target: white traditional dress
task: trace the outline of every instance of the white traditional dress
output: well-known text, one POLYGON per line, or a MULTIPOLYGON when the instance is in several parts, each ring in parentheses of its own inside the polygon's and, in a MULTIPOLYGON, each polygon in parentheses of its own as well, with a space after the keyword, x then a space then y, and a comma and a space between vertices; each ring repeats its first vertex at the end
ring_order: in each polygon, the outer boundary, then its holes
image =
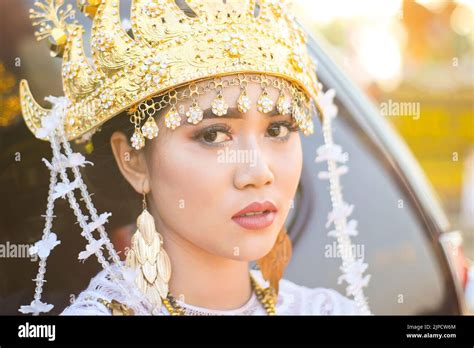
MULTIPOLYGON (((345 297, 335 290, 326 288, 310 288, 298 285, 286 279, 281 279, 279 285, 279 292, 276 310, 276 315, 356 315, 361 314, 354 301, 345 297)), ((81 292, 77 299, 60 314, 63 315, 111 315, 111 311, 103 304, 102 299, 108 302, 115 300, 131 307, 136 315, 150 315, 151 309, 146 306, 133 306, 128 303, 126 294, 111 280, 106 271, 102 269, 91 281, 87 289, 81 292)), ((253 291, 250 299, 239 308, 230 310, 218 310, 199 307, 187 304, 177 299, 178 304, 184 308, 187 315, 266 315, 266 311, 253 291)), ((259 270, 250 270, 254 278, 262 287, 267 287, 268 283, 262 277, 259 270)), ((170 315, 162 304, 160 315, 170 315)))

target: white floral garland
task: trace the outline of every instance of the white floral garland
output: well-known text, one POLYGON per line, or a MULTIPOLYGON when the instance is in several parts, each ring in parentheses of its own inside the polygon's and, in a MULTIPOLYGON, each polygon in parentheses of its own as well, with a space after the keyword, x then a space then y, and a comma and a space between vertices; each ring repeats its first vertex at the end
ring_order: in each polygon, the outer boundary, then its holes
POLYGON ((42 239, 29 249, 30 255, 38 255, 40 259, 38 273, 35 279, 36 287, 33 301, 28 305, 23 305, 18 309, 22 313, 36 315, 49 312, 54 306, 41 301, 41 296, 45 282, 46 264, 50 252, 60 243, 55 233, 51 231, 54 214, 54 201, 59 198, 68 198, 71 207, 83 231, 81 235, 85 237, 88 242, 86 250, 79 253, 78 259, 83 261, 93 254, 97 256, 99 262, 117 284, 129 298, 129 304, 141 307, 146 299, 143 299, 133 281, 133 271, 123 266, 103 226, 112 214, 108 212, 98 215, 82 178, 79 168, 92 163, 86 160, 82 154, 73 152, 65 136, 63 125, 65 107, 70 103, 66 97, 49 97, 45 99, 52 103, 53 107, 48 115, 42 119, 42 126, 38 134, 49 139, 53 154, 52 162, 42 159, 50 171, 51 175, 44 229, 42 239), (88 223, 89 217, 83 214, 74 193, 75 189, 79 189, 92 221, 88 223), (105 246, 113 263, 118 266, 118 272, 113 271, 109 262, 105 258, 102 251, 105 246), (66 168, 72 168, 75 180, 71 183, 66 172, 66 168), (96 230, 100 231, 100 239, 95 239, 91 233, 96 230), (61 154, 61 142, 64 149, 66 154, 61 154), (57 183, 58 173, 62 181, 57 183))
POLYGON ((321 92, 316 101, 316 106, 322 116, 324 144, 317 149, 317 155, 315 159, 316 163, 326 161, 328 170, 319 173, 318 177, 323 180, 329 180, 332 206, 332 210, 328 215, 328 219, 326 225, 326 229, 333 224, 335 229, 328 232, 328 236, 336 238, 337 242, 337 247, 340 252, 342 263, 341 270, 342 274, 338 279, 339 285, 343 281, 347 281, 346 294, 353 297, 358 307, 362 314, 371 314, 366 298, 363 292, 363 287, 367 286, 371 276, 367 275, 363 276, 363 272, 367 269, 368 265, 364 263, 362 258, 356 259, 352 247, 351 236, 357 236, 357 221, 353 219, 347 222, 347 219, 352 213, 354 206, 349 204, 344 201, 339 178, 349 171, 346 165, 338 165, 339 162, 343 164, 347 162, 347 154, 342 152, 342 148, 333 142, 333 138, 331 124, 332 120, 337 116, 338 109, 333 100, 335 96, 335 91, 331 89, 324 93, 321 92))

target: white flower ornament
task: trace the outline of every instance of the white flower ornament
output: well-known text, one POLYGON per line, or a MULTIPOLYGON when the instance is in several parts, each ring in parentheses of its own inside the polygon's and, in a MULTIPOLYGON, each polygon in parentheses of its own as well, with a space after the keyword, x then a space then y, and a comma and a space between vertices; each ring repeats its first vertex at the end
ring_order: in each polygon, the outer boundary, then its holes
POLYGON ((101 238, 102 239, 97 240, 93 240, 89 242, 90 243, 86 245, 86 250, 79 253, 78 259, 84 261, 90 256, 96 253, 97 251, 102 250, 103 246, 106 242, 106 240, 101 238))
POLYGON ((57 241, 57 236, 54 232, 50 232, 52 233, 49 233, 46 239, 44 241, 43 239, 37 242, 36 242, 34 246, 30 247, 29 251, 30 255, 34 255, 36 254, 42 259, 47 258, 49 255, 52 249, 57 245, 61 243, 58 239, 57 241))
POLYGON ((34 300, 29 304, 31 305, 22 305, 19 310, 19 312, 26 314, 33 313, 37 314, 42 312, 45 313, 50 311, 54 306, 50 304, 45 303, 38 300, 34 300))

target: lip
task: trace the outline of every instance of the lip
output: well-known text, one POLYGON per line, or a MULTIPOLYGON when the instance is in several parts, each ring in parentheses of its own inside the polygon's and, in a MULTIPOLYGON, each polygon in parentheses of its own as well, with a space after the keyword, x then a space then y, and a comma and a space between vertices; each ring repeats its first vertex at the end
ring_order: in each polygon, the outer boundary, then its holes
POLYGON ((260 229, 270 226, 273 222, 275 218, 278 209, 272 202, 266 201, 262 203, 257 202, 253 202, 240 211, 233 215, 232 220, 244 228, 253 230, 260 229), (263 212, 262 214, 247 216, 242 216, 243 214, 252 213, 257 213, 259 212, 263 212))

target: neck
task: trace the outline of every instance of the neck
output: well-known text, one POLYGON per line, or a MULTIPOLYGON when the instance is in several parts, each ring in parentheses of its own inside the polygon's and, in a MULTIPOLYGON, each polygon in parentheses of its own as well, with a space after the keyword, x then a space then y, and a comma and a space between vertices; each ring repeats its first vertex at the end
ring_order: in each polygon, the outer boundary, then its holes
POLYGON ((161 232, 164 240, 163 246, 170 258, 172 271, 168 289, 176 299, 191 305, 216 310, 229 310, 238 308, 245 304, 251 297, 252 291, 249 273, 248 262, 229 259, 211 254, 191 243, 174 232, 164 229, 161 232))

